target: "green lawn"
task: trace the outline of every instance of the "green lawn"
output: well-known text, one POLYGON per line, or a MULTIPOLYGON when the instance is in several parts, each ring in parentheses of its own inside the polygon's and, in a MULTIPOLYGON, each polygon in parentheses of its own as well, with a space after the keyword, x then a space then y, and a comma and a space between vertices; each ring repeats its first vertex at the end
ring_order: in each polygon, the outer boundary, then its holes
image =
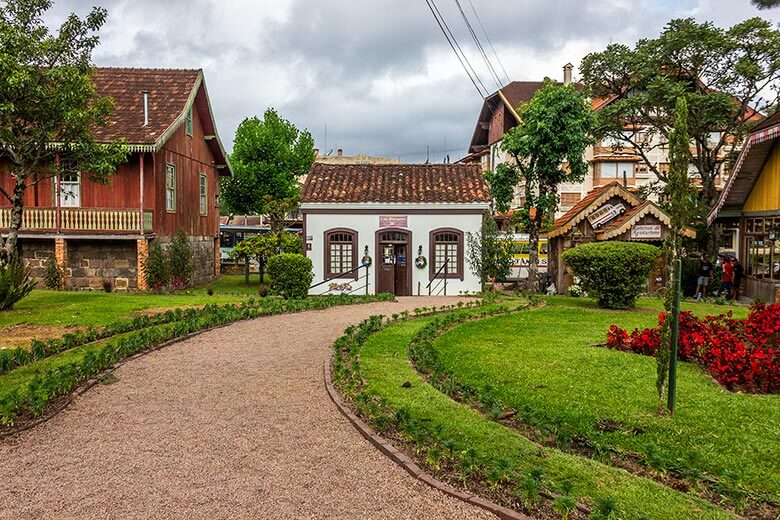
MULTIPOLYGON (((505 479, 506 487, 525 489, 530 475, 541 475, 539 484, 546 489, 564 492, 582 502, 593 504, 600 499, 612 498, 621 514, 615 518, 656 518, 660 519, 731 518, 730 514, 702 500, 593 460, 569 454, 553 448, 543 448, 518 433, 447 397, 428 384, 408 363, 407 346, 413 335, 423 327, 427 320, 415 320, 394 325, 369 338, 359 355, 361 371, 367 393, 381 396, 382 402, 392 410, 401 411, 453 454, 464 474, 476 472, 484 479, 497 482, 505 479), (412 384, 407 388, 403 386, 406 381, 412 384)), ((426 457, 430 460, 434 453, 433 465, 440 459, 442 450, 429 447, 426 457)), ((472 326, 479 330, 489 330, 485 322, 475 322, 472 326)), ((460 347, 463 351, 470 351, 471 346, 467 344, 460 347)), ((502 374, 494 379, 503 380, 507 377, 502 374)), ((532 317, 536 310, 526 314, 532 317)))
MULTIPOLYGON (((565 449, 574 438, 586 439, 606 461, 613 454, 636 453, 644 465, 661 474, 669 470, 690 482, 694 489, 704 485, 714 494, 722 494, 738 506, 757 501, 780 502, 780 396, 734 394, 721 388, 697 366, 682 362, 679 372, 677 412, 673 418, 656 416, 655 363, 653 358, 591 346, 605 341, 607 330, 612 323, 629 329, 654 325, 661 303, 657 300, 641 300, 639 309, 628 311, 603 311, 586 299, 550 298, 544 308, 468 323, 447 332, 435 342, 442 368, 454 375, 457 381, 477 390, 481 397, 503 409, 517 409, 518 417, 541 438, 554 440, 565 449)), ((746 308, 689 303, 684 306, 697 314, 720 313, 730 309, 739 317, 746 315, 746 308)))
POLYGON ((119 293, 34 290, 30 295, 15 305, 13 310, 0 312, 0 328, 21 324, 68 327, 77 326, 100 326, 120 319, 129 317, 140 311, 152 309, 164 309, 188 306, 205 305, 211 303, 222 304, 244 300, 246 296, 238 295, 218 295, 208 296, 205 291, 201 294, 178 294, 119 293))

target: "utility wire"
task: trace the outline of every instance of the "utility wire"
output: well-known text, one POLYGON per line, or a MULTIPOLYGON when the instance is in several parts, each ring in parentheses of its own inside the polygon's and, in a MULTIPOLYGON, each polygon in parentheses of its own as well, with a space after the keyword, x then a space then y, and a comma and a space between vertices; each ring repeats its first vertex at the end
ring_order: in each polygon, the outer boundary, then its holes
POLYGON ((434 0, 425 0, 435 19, 446 39, 468 76, 474 86, 482 98, 486 97, 488 92, 478 75, 466 57, 437 7, 434 0))
POLYGON ((508 74, 484 26, 473 4, 472 0, 468 0, 472 10, 492 51, 495 56, 502 71, 506 79, 507 83, 511 82, 511 79, 508 74))
POLYGON ((495 70, 481 43, 479 38, 473 28, 459 0, 455 0, 455 3, 468 30, 489 71, 494 79, 498 89, 502 88, 502 82, 495 70))

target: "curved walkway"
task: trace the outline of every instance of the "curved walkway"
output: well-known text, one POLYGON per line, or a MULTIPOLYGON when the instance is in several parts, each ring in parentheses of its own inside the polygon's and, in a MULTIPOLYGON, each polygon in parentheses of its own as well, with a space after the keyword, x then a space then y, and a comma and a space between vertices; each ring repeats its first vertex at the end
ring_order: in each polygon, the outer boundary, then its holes
POLYGON ((116 370, 117 383, 95 387, 50 421, 0 443, 0 518, 415 518, 495 518, 491 514, 447 496, 413 478, 370 445, 336 409, 325 391, 321 368, 334 340, 349 326, 373 314, 387 314, 453 302, 451 298, 402 298, 400 302, 367 304, 255 319, 206 333, 132 361, 116 370))

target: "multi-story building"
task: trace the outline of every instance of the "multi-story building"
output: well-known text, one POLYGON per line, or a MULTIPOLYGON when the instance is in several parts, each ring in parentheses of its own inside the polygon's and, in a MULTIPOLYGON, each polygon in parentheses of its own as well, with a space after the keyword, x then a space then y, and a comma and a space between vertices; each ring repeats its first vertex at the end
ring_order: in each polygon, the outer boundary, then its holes
MULTIPOLYGON (((658 176, 646 165, 649 161, 661 172, 668 171, 668 146, 661 138, 642 129, 626 129, 626 136, 636 143, 641 143, 647 158, 646 162, 638 151, 623 140, 604 139, 586 150, 585 159, 589 164, 589 173, 581 183, 563 184, 559 187, 560 205, 556 217, 560 216, 573 207, 594 189, 619 181, 630 190, 635 190, 658 181, 658 176)), ((484 171, 494 171, 497 165, 510 160, 500 147, 504 133, 521 123, 517 108, 530 101, 537 90, 543 86, 544 82, 515 81, 485 98, 469 148, 469 154, 458 162, 479 162, 484 171)), ((523 187, 518 185, 512 205, 514 209, 524 204, 523 187)), ((573 65, 564 65, 563 84, 572 84, 573 65)), ((592 110, 599 110, 608 105, 612 100, 591 100, 592 110)), ((726 180, 724 170, 716 180, 716 187, 722 186, 726 180)), ((720 139, 720 132, 712 132, 711 137, 714 141, 720 139)), ((727 146, 722 149, 723 157, 732 150, 727 146)), ((697 175, 695 168, 691 164, 691 174, 697 175)))
MULTIPOLYGON (((229 161, 218 136, 202 70, 98 68, 93 78, 97 93, 114 99, 114 112, 107 125, 94 129, 97 142, 125 142, 131 154, 104 185, 88 181, 89 173, 67 167, 67 156, 57 156, 60 174, 47 177, 26 190, 19 244, 23 257, 35 276, 42 277, 46 259, 53 255, 65 274, 65 289, 100 289, 108 279, 116 290, 147 290, 143 269, 151 241, 167 243, 180 228, 189 239, 194 252, 194 282, 203 282, 214 278, 219 272, 219 177, 231 174, 229 161)), ((0 186, 10 193, 13 181, 9 163, 0 163, 0 186)), ((8 199, 0 199, 0 233, 7 233, 10 211, 8 199)))

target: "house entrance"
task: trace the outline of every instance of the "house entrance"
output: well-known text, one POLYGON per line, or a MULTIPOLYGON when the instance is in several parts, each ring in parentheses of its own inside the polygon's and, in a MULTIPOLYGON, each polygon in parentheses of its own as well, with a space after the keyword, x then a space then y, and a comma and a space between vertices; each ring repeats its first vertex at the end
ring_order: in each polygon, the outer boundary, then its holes
POLYGON ((400 230, 384 231, 377 232, 377 250, 379 254, 379 265, 377 271, 377 293, 386 292, 399 296, 407 296, 412 294, 411 287, 411 269, 409 265, 410 235, 409 231, 400 230))

